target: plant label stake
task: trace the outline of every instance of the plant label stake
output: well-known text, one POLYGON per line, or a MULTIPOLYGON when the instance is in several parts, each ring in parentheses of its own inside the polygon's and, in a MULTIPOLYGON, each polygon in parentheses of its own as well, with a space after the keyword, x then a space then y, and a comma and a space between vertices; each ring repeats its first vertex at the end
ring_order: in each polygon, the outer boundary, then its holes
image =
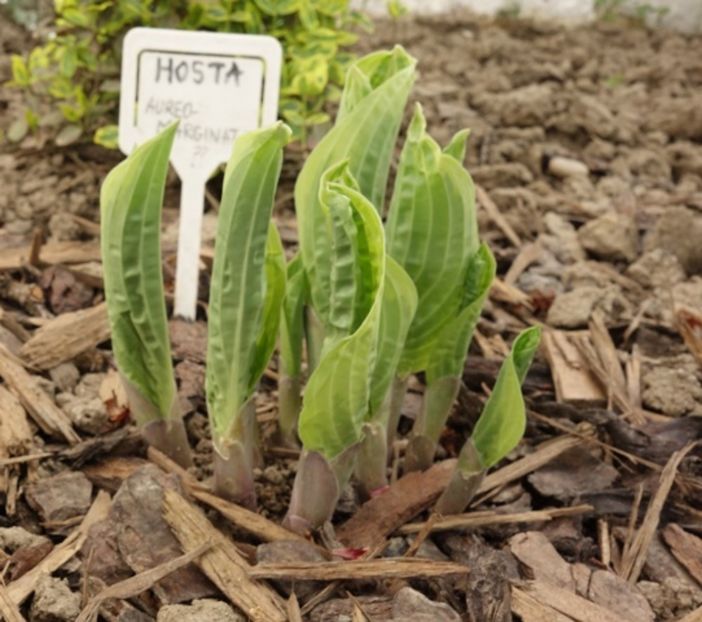
POLYGON ((179 124, 170 160, 182 183, 176 275, 174 314, 189 319, 195 319, 198 285, 198 269, 206 182, 217 167, 229 159, 234 139, 240 134, 276 122, 282 53, 279 42, 270 36, 201 32, 148 28, 134 28, 124 37, 119 122, 119 147, 127 155, 134 147, 179 119, 179 124))

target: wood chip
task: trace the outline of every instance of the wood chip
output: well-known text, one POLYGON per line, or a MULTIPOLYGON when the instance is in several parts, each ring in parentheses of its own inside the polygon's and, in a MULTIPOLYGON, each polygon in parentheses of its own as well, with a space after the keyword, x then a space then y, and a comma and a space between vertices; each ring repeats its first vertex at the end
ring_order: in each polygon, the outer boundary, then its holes
MULTIPOLYGON (((529 581, 513 587, 513 598, 516 590, 523 592, 545 608, 554 610, 562 615, 578 622, 637 622, 636 620, 626 619, 604 607, 594 603, 570 591, 542 581, 529 581)), ((523 602, 522 594, 517 594, 517 603, 523 602)), ((559 621, 563 618, 553 618, 559 621)))
POLYGON ((622 562, 622 576, 633 584, 637 581, 646 560, 648 549, 655 535, 660 519, 661 512, 672 487, 679 466, 682 460, 695 445, 695 443, 691 443, 672 455, 661 473, 657 489, 649 505, 641 526, 637 531, 630 548, 624 552, 622 562))
POLYGON ((129 578, 109 586, 91 599, 75 621, 78 622, 96 622, 100 608, 105 601, 112 599, 127 599, 136 596, 149 589, 164 578, 176 570, 189 564, 210 548, 210 543, 204 543, 201 547, 129 578))
MULTIPOLYGON (((445 488, 455 467, 456 461, 452 459, 437 463, 425 472, 414 472, 404 476, 394 483, 382 494, 366 502, 352 517, 337 530, 338 539, 347 546, 373 549, 382 544, 386 536, 392 533, 421 512, 431 506, 445 488)), ((563 436, 543 444, 532 453, 486 476, 478 491, 479 495, 487 493, 532 472, 569 449, 582 444, 582 440, 569 436, 563 436)))
POLYGON ((677 524, 671 523, 664 528, 662 532, 663 539, 670 548, 673 555, 688 571, 701 586, 702 584, 702 539, 685 531, 677 524))
POLYGON ((583 339, 590 335, 585 331, 574 332, 549 329, 544 332, 542 337, 543 351, 549 363, 558 401, 562 402, 575 401, 605 401, 605 395, 596 377, 590 369, 585 358, 576 345, 574 339, 583 339))
POLYGON ((19 605, 33 592, 39 578, 43 574, 51 574, 69 560, 81 549, 91 526, 107 517, 111 503, 109 494, 101 490, 96 497, 92 505, 79 526, 59 544, 38 564, 31 570, 18 579, 7 586, 7 591, 13 602, 19 605))
POLYGON ((233 543, 222 535, 208 520, 203 513, 174 491, 166 489, 164 495, 164 517, 170 526, 185 552, 191 552, 208 543, 212 544, 212 548, 198 558, 196 563, 213 583, 238 607, 251 619, 257 622, 286 622, 285 603, 274 591, 264 584, 250 578, 249 574, 252 569, 233 543))
POLYGON ((4 387, 0 386, 0 420, 0 445, 6 452, 7 456, 22 456, 28 453, 34 443, 26 412, 16 397, 4 387))
POLYGON ((702 365, 702 314, 699 310, 677 304, 674 310, 676 327, 683 338, 687 346, 694 356, 700 365, 702 365))
POLYGON ((25 618, 22 615, 17 606, 10 596, 5 586, 0 582, 0 615, 5 622, 25 622, 25 618))
POLYGON ((81 439, 73 429, 70 421, 63 411, 56 406, 54 402, 40 386, 37 378, 28 373, 17 358, 13 356, 5 346, 0 343, 0 375, 17 396, 31 417, 44 432, 50 435, 63 438, 70 444, 77 444, 81 439))
POLYGON ((504 277, 504 283, 513 287, 520 275, 533 263, 539 260, 543 253, 543 248, 539 242, 534 242, 523 245, 504 277))
POLYGON ((419 578, 466 574, 470 570, 464 565, 455 563, 408 557, 388 558, 373 560, 336 561, 330 562, 305 562, 270 564, 258 564, 248 572, 251 578, 280 579, 303 581, 322 581, 419 578))
POLYGON ((108 318, 106 302, 93 307, 59 315, 38 329, 29 341, 23 345, 20 354, 29 365, 44 370, 49 369, 67 361, 109 339, 110 335, 110 326, 108 318))
POLYGON ((573 622, 571 618, 560 613, 556 610, 540 602, 526 591, 516 587, 512 587, 511 594, 511 610, 519 616, 523 622, 573 622))
MULTIPOLYGON (((50 242, 42 246, 39 255, 39 261, 46 264, 61 264, 80 263, 99 260, 101 255, 99 243, 91 242, 61 241, 63 242, 50 242)), ((31 244, 25 247, 6 248, 0 251, 0 270, 18 270, 29 263, 33 248, 31 244)))
POLYGON ((424 529, 428 527, 428 531, 432 533, 453 530, 470 530, 491 525, 543 522, 562 517, 582 515, 593 511, 593 506, 584 504, 576 506, 506 514, 492 511, 466 513, 442 518, 436 518, 430 526, 429 521, 422 523, 410 523, 403 526, 397 531, 402 534, 420 533, 424 529))
POLYGON ((475 187, 476 197, 479 203, 485 210, 491 220, 495 223, 505 236, 515 247, 519 248, 522 244, 521 239, 509 223, 504 217, 497 206, 484 189, 476 183, 475 187))

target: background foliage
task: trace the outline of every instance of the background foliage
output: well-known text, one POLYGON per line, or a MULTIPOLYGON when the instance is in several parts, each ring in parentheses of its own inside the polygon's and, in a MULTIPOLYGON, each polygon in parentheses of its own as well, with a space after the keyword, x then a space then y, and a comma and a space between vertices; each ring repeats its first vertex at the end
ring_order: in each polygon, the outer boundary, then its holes
POLYGON ((310 128, 329 120, 324 105, 339 98, 346 68, 353 56, 344 48, 354 43, 357 36, 349 30, 355 26, 370 27, 364 14, 350 10, 349 0, 141 0, 55 0, 56 17, 53 31, 44 44, 35 48, 25 57, 17 55, 12 58, 13 85, 23 89, 26 95, 27 106, 24 118, 18 120, 7 134, 12 140, 20 140, 28 130, 40 127, 55 128, 57 144, 64 145, 76 141, 86 132, 94 132, 95 141, 106 146, 116 146, 115 118, 119 95, 120 54, 122 39, 129 29, 138 26, 164 27, 225 32, 273 35, 281 41, 285 55, 281 88, 280 115, 293 129, 296 138, 305 140, 310 128), (47 103, 52 104, 51 112, 45 113, 47 103))

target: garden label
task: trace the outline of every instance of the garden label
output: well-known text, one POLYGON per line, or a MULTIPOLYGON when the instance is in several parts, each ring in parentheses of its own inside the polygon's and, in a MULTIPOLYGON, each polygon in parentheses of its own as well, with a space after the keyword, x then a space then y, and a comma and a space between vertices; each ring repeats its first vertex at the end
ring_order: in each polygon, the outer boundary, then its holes
POLYGON ((274 123, 277 117, 278 97, 282 51, 277 39, 268 36, 184 31, 167 29, 133 28, 124 39, 119 124, 119 147, 125 154, 178 119, 179 124, 170 160, 182 182, 174 314, 189 319, 194 319, 197 299, 199 257, 206 182, 218 166, 229 159, 235 138, 242 133, 274 123))

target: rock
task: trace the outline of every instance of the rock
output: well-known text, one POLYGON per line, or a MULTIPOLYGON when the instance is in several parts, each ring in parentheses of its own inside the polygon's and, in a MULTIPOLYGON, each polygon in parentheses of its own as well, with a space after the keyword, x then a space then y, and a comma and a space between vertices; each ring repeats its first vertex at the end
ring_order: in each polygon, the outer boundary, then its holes
POLYGON ((401 557, 408 549, 408 542, 404 537, 398 536, 396 537, 389 538, 387 545, 383 552, 383 557, 393 558, 394 557, 401 557))
POLYGON ((584 260, 586 256, 578 238, 577 232, 574 226, 562 216, 552 211, 544 214, 544 224, 549 234, 543 234, 540 238, 544 247, 551 251, 560 262, 566 264, 584 260))
POLYGON ((65 362, 49 370, 49 374, 52 381, 59 391, 66 392, 73 391, 80 379, 80 373, 76 366, 70 362, 65 362))
POLYGON ((46 575, 42 575, 36 585, 29 616, 30 622, 74 622, 80 613, 81 598, 79 593, 72 592, 65 581, 46 575))
POLYGON ((438 561, 449 561, 449 559, 429 537, 420 544, 415 556, 419 558, 423 558, 438 561))
POLYGON ((25 497, 32 508, 39 513, 43 522, 48 523, 63 523, 71 519, 84 516, 90 507, 92 491, 92 484, 82 472, 70 471, 66 471, 50 477, 41 479, 27 486, 25 497))
POLYGON ((102 383, 106 378, 106 374, 102 373, 88 373, 83 376, 74 391, 76 397, 85 398, 93 398, 99 396, 100 387, 102 383))
POLYGON ((18 526, 12 527, 0 528, 0 548, 7 552, 13 552, 21 548, 33 547, 51 541, 46 536, 34 534, 18 526))
POLYGON ((234 611, 231 606, 221 601, 210 599, 202 599, 200 600, 194 600, 191 605, 168 605, 161 608, 158 612, 156 622, 246 622, 246 618, 242 615, 234 611))
POLYGON ((686 207, 670 207, 658 219, 655 227, 651 235, 646 241, 646 248, 660 248, 676 256, 688 275, 702 274, 702 245, 698 244, 702 236, 702 217, 686 207))
POLYGON ((109 429, 110 425, 109 417, 103 401, 99 398, 74 398, 67 402, 62 408, 76 428, 89 434, 97 435, 109 429))
POLYGON ((687 414, 702 415, 702 389, 695 360, 689 355, 656 359, 645 359, 641 377, 642 391, 642 400, 645 407, 650 408, 671 416, 681 416, 687 414))
POLYGON ((82 232, 81 227, 75 219, 69 214, 65 212, 59 212, 54 214, 50 217, 48 225, 50 236, 53 241, 66 241, 77 240, 80 236, 82 232))
POLYGON ((594 570, 591 575, 588 592, 589 599, 618 615, 623 619, 635 620, 639 622, 652 622, 656 619, 654 613, 643 594, 638 591, 636 587, 630 584, 624 579, 607 570, 594 570))
POLYGON ((603 297, 603 292, 600 288, 587 286, 575 288, 571 291, 557 295, 547 313, 547 321, 550 325, 563 328, 578 328, 587 325, 589 320, 596 305, 603 297))
POLYGON ((638 237, 637 228, 633 218, 612 211, 590 221, 578 230, 578 238, 583 247, 589 252, 598 258, 613 261, 621 260, 632 261, 637 257, 638 237))
POLYGON ((618 477, 618 472, 616 468, 597 459, 587 449, 577 446, 528 476, 529 483, 542 495, 556 498, 562 501, 569 500, 578 495, 602 491, 610 487, 618 477))
POLYGON ((393 620, 405 622, 460 622, 462 617, 446 604, 432 601, 416 590, 409 587, 404 587, 397 592, 394 596, 392 610, 393 620))
POLYGON ((663 579, 661 583, 650 581, 640 581, 637 585, 638 589, 645 597, 658 618, 662 620, 677 620, 702 605, 702 590, 671 576, 663 579))
POLYGON ((627 269, 626 274, 645 288, 669 288, 685 280, 685 272, 675 255, 660 248, 656 248, 645 253, 627 269))

